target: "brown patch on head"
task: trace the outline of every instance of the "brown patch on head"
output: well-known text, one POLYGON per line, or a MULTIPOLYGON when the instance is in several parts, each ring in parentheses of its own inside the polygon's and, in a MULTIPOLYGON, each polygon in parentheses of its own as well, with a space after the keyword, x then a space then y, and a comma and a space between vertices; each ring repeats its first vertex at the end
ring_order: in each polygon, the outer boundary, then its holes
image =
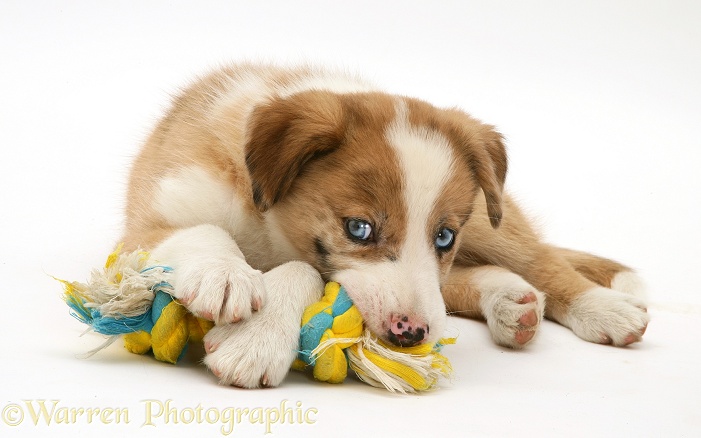
MULTIPOLYGON (((287 99, 297 101, 286 106, 293 106, 303 114, 305 105, 329 105, 318 100, 332 99, 334 107, 334 117, 325 120, 333 126, 325 126, 316 118, 314 123, 304 129, 308 144, 295 146, 298 154, 302 152, 303 158, 286 157, 296 168, 285 188, 275 196, 264 197, 263 202, 275 203, 276 216, 285 220, 283 226, 290 241, 322 273, 343 268, 352 260, 378 261, 396 259, 404 236, 405 209, 402 191, 403 182, 396 155, 384 137, 386 127, 394 118, 393 97, 378 93, 364 93, 341 95, 317 92, 293 96, 287 99), (347 219, 359 219, 369 222, 373 229, 373 237, 367 242, 354 240, 348 236, 345 227, 347 219), (333 146, 327 141, 318 141, 319 135, 314 133, 315 128, 320 133, 333 133, 333 146), (342 129, 341 135, 336 135, 338 129, 342 129)), ((252 179, 274 186, 275 178, 264 174, 277 172, 280 168, 289 169, 289 166, 260 167, 252 179)), ((261 147, 259 142, 251 147, 261 147)), ((276 147, 264 147, 269 150, 276 147)))
POLYGON ((293 181, 305 164, 313 158, 334 151, 343 140, 347 129, 345 116, 338 96, 328 92, 316 91, 302 93, 286 98, 281 98, 259 107, 253 112, 248 128, 250 135, 245 148, 247 166, 252 180, 254 201, 261 211, 265 211, 285 196, 293 181))

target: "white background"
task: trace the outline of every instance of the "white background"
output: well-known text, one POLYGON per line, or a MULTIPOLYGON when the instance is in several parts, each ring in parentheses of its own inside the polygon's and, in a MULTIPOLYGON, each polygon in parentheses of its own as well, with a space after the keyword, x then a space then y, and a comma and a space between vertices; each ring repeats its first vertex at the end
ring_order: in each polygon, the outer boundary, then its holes
MULTIPOLYGON (((0 405, 4 414, 18 402, 27 416, 20 426, 10 427, 8 417, 0 417, 0 436, 46 433, 61 437, 87 431, 105 436, 126 434, 219 435, 219 425, 159 423, 143 427, 145 399, 169 400, 176 408, 275 407, 285 400, 318 409, 315 425, 273 425, 274 436, 355 436, 359 434, 429 436, 697 436, 701 430, 701 358, 696 342, 701 313, 699 273, 701 162, 701 3, 690 1, 366 1, 178 2, 34 2, 3 0, 0 4, 0 295, 1 316, 0 405), (587 344, 557 325, 548 322, 529 349, 516 353, 493 346, 483 323, 451 318, 451 330, 460 333, 458 345, 447 348, 456 376, 437 391, 419 396, 394 396, 352 380, 340 386, 321 385, 295 373, 278 389, 251 392, 218 386, 194 356, 176 367, 128 354, 117 344, 87 360, 75 357, 103 342, 99 335, 78 336, 84 328, 69 316, 52 275, 84 281, 119 238, 128 164, 175 92, 194 76, 223 63, 245 59, 292 63, 305 61, 346 68, 363 74, 389 91, 416 96, 442 106, 458 106, 498 128, 507 138, 511 163, 507 186, 533 215, 548 241, 613 257, 637 268, 649 284, 652 320, 643 343, 622 349, 587 344), (23 400, 56 399, 61 407, 129 408, 130 424, 106 424, 79 419, 75 424, 33 425, 23 400)), ((264 426, 241 424, 231 436, 264 435, 264 426)))

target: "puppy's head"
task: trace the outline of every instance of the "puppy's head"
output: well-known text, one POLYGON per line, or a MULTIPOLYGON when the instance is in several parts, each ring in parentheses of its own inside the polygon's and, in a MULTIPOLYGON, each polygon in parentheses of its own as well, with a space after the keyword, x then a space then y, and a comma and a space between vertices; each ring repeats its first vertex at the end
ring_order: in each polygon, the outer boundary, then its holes
POLYGON ((283 232, 285 244, 294 248, 298 256, 316 267, 326 279, 334 280, 344 285, 371 330, 381 338, 399 345, 433 342, 442 336, 446 318, 441 286, 450 269, 463 236, 461 230, 471 214, 477 197, 483 192, 492 226, 497 227, 501 219, 501 198, 506 169, 506 157, 500 134, 457 110, 440 110, 420 101, 378 93, 338 94, 320 91, 311 91, 276 100, 256 109, 251 117, 246 154, 256 206, 270 216, 283 232))

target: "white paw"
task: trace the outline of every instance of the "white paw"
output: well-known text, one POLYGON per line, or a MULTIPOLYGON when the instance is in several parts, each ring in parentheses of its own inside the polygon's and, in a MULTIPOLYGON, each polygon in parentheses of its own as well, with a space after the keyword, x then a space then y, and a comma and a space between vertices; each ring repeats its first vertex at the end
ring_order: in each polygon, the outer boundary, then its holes
POLYGON ((620 346, 625 346, 641 340, 650 319, 644 302, 633 295, 601 287, 589 290, 570 304, 570 309, 563 323, 582 339, 592 342, 620 346))
POLYGON ((516 274, 499 270, 492 270, 478 277, 478 285, 481 296, 480 303, 492 336, 495 342, 500 345, 518 349, 524 346, 533 339, 543 318, 545 303, 545 296, 516 274))
POLYGON ((296 356, 299 340, 300 321, 298 315, 293 315, 274 321, 257 314, 251 319, 234 324, 214 327, 205 337, 205 349, 207 354, 204 361, 206 365, 219 379, 221 384, 247 388, 269 387, 279 385, 283 380, 296 356))
POLYGON ((647 290, 644 281, 635 273, 631 271, 622 271, 615 275, 611 284, 611 289, 633 295, 644 301, 647 301, 647 290))
POLYGON ((191 259, 173 271, 174 295, 195 315, 214 321, 218 325, 231 323, 250 318, 253 311, 261 308, 265 291, 261 272, 253 269, 243 260, 230 254, 212 254, 191 259))
POLYGON ((212 225, 201 225, 178 231, 152 251, 152 258, 159 262, 174 267, 171 282, 174 290, 173 295, 177 298, 195 315, 214 321, 218 325, 234 322, 251 317, 253 311, 262 308, 265 292, 262 273, 249 266, 235 243, 223 229, 212 225))
POLYGON ((207 366, 219 379, 222 384, 248 388, 268 387, 280 385, 298 352, 301 315, 306 306, 319 299, 323 291, 324 284, 319 274, 310 266, 301 262, 290 262, 264 274, 265 287, 269 292, 269 298, 265 308, 253 315, 250 319, 234 324, 214 327, 205 337, 205 349, 208 354, 204 361, 207 366))

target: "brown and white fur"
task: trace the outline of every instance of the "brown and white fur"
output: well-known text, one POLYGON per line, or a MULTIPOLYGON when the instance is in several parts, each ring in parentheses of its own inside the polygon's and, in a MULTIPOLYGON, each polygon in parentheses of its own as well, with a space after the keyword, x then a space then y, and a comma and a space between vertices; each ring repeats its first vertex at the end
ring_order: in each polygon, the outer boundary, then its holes
POLYGON ((196 82, 176 98, 135 161, 131 175, 126 213, 125 250, 141 247, 152 251, 153 257, 174 267, 174 295, 194 313, 217 322, 206 338, 206 364, 222 383, 245 387, 272 386, 281 383, 296 353, 301 310, 316 298, 324 280, 342 282, 372 331, 385 340, 405 345, 436 341, 444 332, 447 312, 486 320, 494 340, 501 345, 520 349, 532 339, 543 316, 563 324, 587 341, 623 346, 640 340, 649 321, 644 302, 636 295, 642 287, 635 273, 620 264, 583 253, 560 249, 542 242, 516 204, 503 191, 508 162, 500 133, 459 110, 437 108, 420 100, 387 94, 351 75, 309 68, 286 69, 268 65, 245 64, 224 68, 196 82))

